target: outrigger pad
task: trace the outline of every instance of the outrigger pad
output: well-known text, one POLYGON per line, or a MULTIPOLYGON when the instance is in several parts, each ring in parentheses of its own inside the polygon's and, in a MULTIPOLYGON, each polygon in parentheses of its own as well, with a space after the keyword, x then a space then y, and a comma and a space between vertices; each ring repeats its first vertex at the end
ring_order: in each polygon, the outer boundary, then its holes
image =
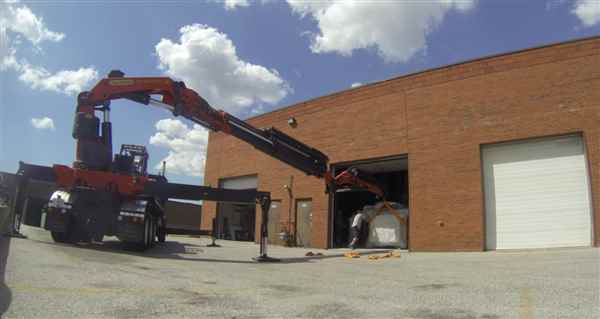
POLYGON ((281 262, 281 259, 279 259, 267 256, 268 255, 262 255, 252 258, 255 261, 263 263, 264 262, 281 262))

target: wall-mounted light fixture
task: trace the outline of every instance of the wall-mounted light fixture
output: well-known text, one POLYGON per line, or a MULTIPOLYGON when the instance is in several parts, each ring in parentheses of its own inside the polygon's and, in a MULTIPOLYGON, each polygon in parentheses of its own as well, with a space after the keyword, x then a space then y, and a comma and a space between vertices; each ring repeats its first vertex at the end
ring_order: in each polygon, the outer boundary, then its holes
POLYGON ((294 117, 290 117, 287 121, 288 125, 293 128, 295 128, 297 125, 297 121, 294 117))

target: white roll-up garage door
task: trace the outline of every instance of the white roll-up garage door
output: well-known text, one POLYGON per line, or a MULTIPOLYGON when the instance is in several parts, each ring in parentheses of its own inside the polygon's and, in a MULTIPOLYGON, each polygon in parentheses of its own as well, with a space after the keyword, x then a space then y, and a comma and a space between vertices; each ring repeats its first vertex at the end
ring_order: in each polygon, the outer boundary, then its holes
POLYGON ((222 179, 220 182, 220 187, 228 189, 257 189, 257 178, 256 174, 251 176, 245 176, 232 178, 222 179))
POLYGON ((591 211, 588 173, 583 143, 580 136, 564 136, 554 138, 538 139, 529 141, 485 146, 482 149, 486 211, 486 249, 497 249, 544 248, 551 247, 590 246, 592 237, 591 224, 591 211))

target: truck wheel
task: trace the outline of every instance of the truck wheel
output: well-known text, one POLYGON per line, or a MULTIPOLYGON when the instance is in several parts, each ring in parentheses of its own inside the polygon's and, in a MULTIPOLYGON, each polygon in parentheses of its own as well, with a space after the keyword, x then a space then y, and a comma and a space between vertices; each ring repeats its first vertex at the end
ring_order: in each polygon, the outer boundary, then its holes
POLYGON ((51 236, 55 242, 62 243, 74 244, 81 240, 79 235, 77 231, 76 232, 76 227, 74 223, 70 222, 67 226, 66 231, 64 232, 59 232, 51 231, 51 236))
POLYGON ((92 239, 92 235, 89 232, 85 231, 81 231, 79 235, 78 237, 77 235, 75 242, 90 243, 92 239))
POLYGON ((99 243, 101 243, 103 241, 104 235, 102 234, 95 234, 93 237, 93 241, 99 243))
POLYGON ((166 220, 164 216, 165 215, 162 215, 158 217, 157 222, 157 239, 159 243, 164 243, 166 239, 167 232, 166 231, 166 220))
POLYGON ((159 227, 157 233, 158 242, 160 243, 164 243, 166 240, 166 231, 164 227, 159 227))
POLYGON ((152 219, 151 217, 151 225, 150 238, 149 243, 151 248, 152 247, 154 246, 156 242, 157 224, 153 217, 152 219))
POLYGON ((150 248, 151 244, 151 236, 152 226, 152 222, 151 217, 150 219, 148 215, 144 220, 144 241, 142 245, 144 250, 150 248))
POLYGON ((51 234, 51 236, 54 241, 54 242, 61 243, 68 243, 69 241, 69 234, 64 232, 58 232, 52 231, 51 234))
POLYGON ((133 248, 138 251, 144 251, 150 247, 150 241, 151 223, 151 219, 147 217, 147 218, 144 219, 143 240, 142 242, 138 242, 134 244, 133 248))

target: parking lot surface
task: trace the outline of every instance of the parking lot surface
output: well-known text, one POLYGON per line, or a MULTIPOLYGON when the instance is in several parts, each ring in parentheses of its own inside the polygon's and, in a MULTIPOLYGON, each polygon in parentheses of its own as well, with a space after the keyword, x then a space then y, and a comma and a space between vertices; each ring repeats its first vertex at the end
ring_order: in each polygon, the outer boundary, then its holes
POLYGON ((361 257, 352 259, 343 256, 347 249, 326 250, 310 249, 314 253, 321 252, 323 256, 305 257, 309 249, 270 247, 270 255, 281 258, 280 263, 258 264, 250 259, 258 253, 258 246, 252 243, 220 241, 221 247, 208 248, 209 239, 170 236, 165 243, 143 253, 125 250, 118 242, 109 240, 101 245, 73 246, 53 243, 46 232, 32 228, 24 228, 27 239, 11 239, 5 277, 6 285, 0 286, 0 311, 5 311, 1 318, 324 318, 421 318, 425 319, 518 318, 600 318, 600 249, 592 248, 472 253, 431 253, 401 252, 401 257, 369 260, 368 255, 381 256, 383 251, 359 250, 361 257))

